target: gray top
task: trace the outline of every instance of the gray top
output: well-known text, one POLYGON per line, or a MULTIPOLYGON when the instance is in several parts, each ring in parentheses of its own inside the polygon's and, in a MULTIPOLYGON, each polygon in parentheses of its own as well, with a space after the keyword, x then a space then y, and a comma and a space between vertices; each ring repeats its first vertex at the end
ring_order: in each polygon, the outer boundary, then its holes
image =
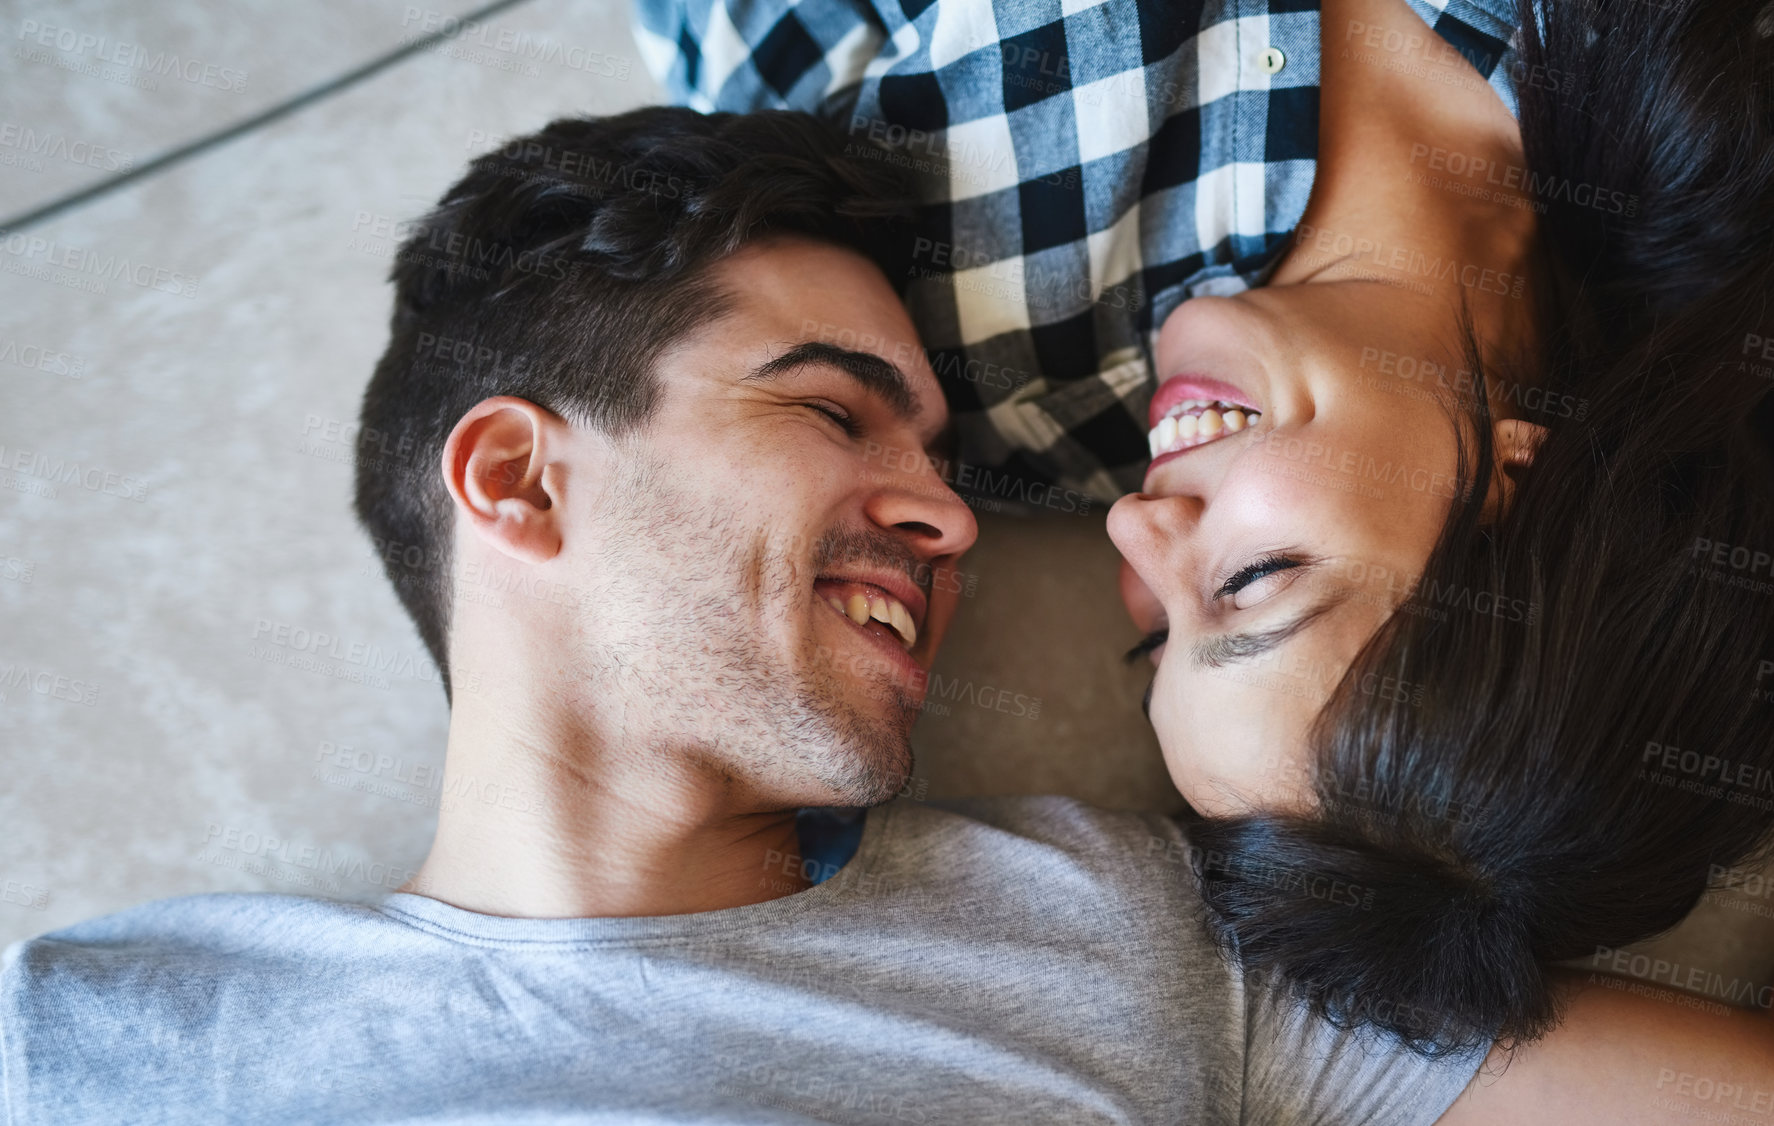
POLYGON ((879 1123, 1433 1123, 1464 1087, 1480 1057, 1430 1063, 1385 1043, 1337 1032, 1280 1004, 1220 958, 1205 937, 1178 827, 1164 817, 1102 811, 1065 798, 1014 798, 936 806, 901 803, 871 812, 857 855, 837 876, 805 892, 734 910, 650 918, 518 919, 477 915, 422 896, 393 893, 375 907, 286 895, 216 894, 159 901, 10 946, 0 972, 0 1047, 7 1123, 297 1123, 366 1122, 879 1123))

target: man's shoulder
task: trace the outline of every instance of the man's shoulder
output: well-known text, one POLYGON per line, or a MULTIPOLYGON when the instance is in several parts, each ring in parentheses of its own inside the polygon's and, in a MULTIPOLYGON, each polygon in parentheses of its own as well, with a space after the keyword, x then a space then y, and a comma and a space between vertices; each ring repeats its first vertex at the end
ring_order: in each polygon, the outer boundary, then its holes
POLYGON ((194 994, 215 995, 241 977, 288 972, 354 926, 383 918, 370 907, 309 897, 261 894, 206 894, 155 901, 79 923, 8 946, 0 960, 0 1022, 14 1033, 61 1022, 87 1029, 136 1020, 147 1005, 179 1013, 194 994))
POLYGON ((75 924, 7 947, 0 961, 0 1058, 13 1111, 29 1106, 53 1118, 111 1114, 134 1091, 180 1092, 192 1078, 189 1061, 244 1050, 244 1043, 223 1043, 254 1023, 233 1018, 275 1016, 264 1024, 302 1025, 302 999, 323 1000, 326 990, 315 963, 366 947, 354 938, 354 928, 388 926, 388 946, 399 947, 401 934, 418 934, 366 906, 307 897, 263 894, 208 894, 155 901, 75 924))
POLYGON ((236 954, 297 944, 312 933, 381 917, 373 907, 317 897, 255 893, 210 893, 156 900, 73 924, 7 947, 7 967, 18 959, 60 955, 98 958, 125 956, 186 956, 214 953, 236 954))

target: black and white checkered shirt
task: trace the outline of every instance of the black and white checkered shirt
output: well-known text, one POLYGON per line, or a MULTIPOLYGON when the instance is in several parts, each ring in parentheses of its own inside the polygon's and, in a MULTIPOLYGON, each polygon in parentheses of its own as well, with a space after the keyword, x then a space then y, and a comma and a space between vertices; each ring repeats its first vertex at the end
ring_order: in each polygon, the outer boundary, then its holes
MULTIPOLYGON (((954 411, 964 460, 1109 501, 1139 486, 1148 454, 1145 418, 1155 381, 1150 357, 1158 326, 1189 295, 1234 293, 1257 283, 1304 212, 1315 173, 1320 45, 1319 0, 793 0, 638 0, 642 54, 676 101, 705 111, 786 108, 814 111, 841 122, 859 142, 852 150, 913 169, 923 200, 906 300, 954 411)), ((1515 28, 1512 0, 1408 0, 1439 37, 1374 37, 1352 24, 1344 48, 1435 79, 1454 50, 1488 78, 1513 113, 1521 66, 1508 44, 1515 28)))

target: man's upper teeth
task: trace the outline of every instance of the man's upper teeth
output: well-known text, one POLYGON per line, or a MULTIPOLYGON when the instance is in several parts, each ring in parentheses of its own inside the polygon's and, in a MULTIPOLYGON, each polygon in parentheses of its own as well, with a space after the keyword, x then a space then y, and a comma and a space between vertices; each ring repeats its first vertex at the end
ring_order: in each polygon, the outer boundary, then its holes
POLYGON ((857 625, 863 625, 871 620, 878 621, 894 631, 904 648, 911 649, 916 643, 917 629, 909 612, 900 601, 874 587, 856 583, 848 583, 847 598, 829 589, 825 598, 835 611, 848 617, 857 625))
POLYGON ((1261 412, 1220 401, 1189 398, 1173 405, 1162 420, 1149 431, 1148 438, 1151 457, 1156 457, 1171 450, 1204 443, 1227 434, 1237 433, 1255 422, 1261 412))

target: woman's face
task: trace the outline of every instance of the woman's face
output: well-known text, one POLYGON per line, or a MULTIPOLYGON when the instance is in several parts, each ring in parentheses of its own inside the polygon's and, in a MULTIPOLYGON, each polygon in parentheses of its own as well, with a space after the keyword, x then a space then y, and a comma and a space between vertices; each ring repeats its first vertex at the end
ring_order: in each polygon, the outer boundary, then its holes
MULTIPOLYGON (((1306 740, 1309 726, 1359 649, 1410 592, 1460 490, 1453 404, 1472 388, 1446 304, 1367 280, 1259 288, 1232 297, 1188 299, 1163 324, 1156 355, 1160 383, 1150 415, 1156 452, 1141 492, 1122 497, 1109 512, 1108 532, 1125 559, 1120 580, 1124 602, 1140 630, 1169 637, 1149 653, 1157 668, 1147 707, 1172 777, 1197 811, 1217 816, 1253 807, 1307 806, 1306 740), (1163 422, 1182 413, 1193 422, 1163 422)), ((1378 698, 1409 698, 1419 686, 1377 683, 1360 687, 1378 698)))

